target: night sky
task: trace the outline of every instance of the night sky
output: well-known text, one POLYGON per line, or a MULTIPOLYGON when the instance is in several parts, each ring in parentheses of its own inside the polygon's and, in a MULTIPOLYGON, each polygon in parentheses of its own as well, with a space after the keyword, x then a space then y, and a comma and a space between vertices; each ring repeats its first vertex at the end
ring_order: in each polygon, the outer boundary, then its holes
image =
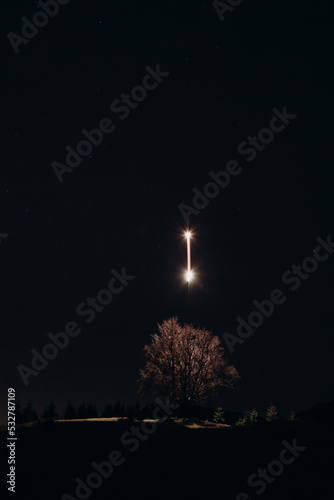
POLYGON ((329 76, 332 53, 330 3, 319 6, 310 1, 243 1, 221 20, 211 1, 153 2, 116 0, 72 1, 59 6, 59 12, 26 43, 20 43, 16 53, 7 35, 11 32, 22 36, 23 16, 30 20, 41 9, 35 1, 14 1, 3 4, 1 101, 2 105, 0 210, 1 321, 1 421, 5 421, 6 389, 13 386, 22 405, 30 400, 39 413, 53 397, 60 414, 69 399, 75 404, 92 401, 101 413, 107 402, 138 402, 139 369, 144 367, 143 348, 162 321, 172 316, 208 329, 221 338, 229 360, 242 375, 234 391, 227 391, 216 401, 227 410, 243 411, 253 406, 263 413, 270 403, 276 404, 284 415, 333 399, 333 254, 293 291, 295 281, 283 284, 282 275, 315 254, 319 239, 333 235, 332 87, 329 76), (188 292, 183 273, 186 263, 186 243, 182 232, 189 226, 180 211, 180 203, 193 207, 194 187, 202 193, 206 184, 233 159, 242 170, 202 209, 190 215, 193 266, 196 277, 188 292), (274 289, 281 289, 286 299, 256 331, 230 352, 223 337, 225 332, 236 335, 238 315, 245 319, 255 308, 253 301, 267 300, 274 289), (40 352, 49 341, 48 334, 61 332, 73 320, 82 330, 37 376, 30 376, 26 387, 16 367, 21 364, 31 368, 32 348, 40 352), (81 130, 97 129, 102 119, 110 119, 114 128, 78 165, 58 179, 52 163, 65 164, 66 147, 75 148, 85 138, 81 130), (90 323, 76 312, 79 305, 108 286, 113 271, 123 272, 134 277, 90 323), (246 155, 248 140, 273 123, 274 110, 294 115, 280 132, 275 132, 267 144, 246 155), (120 110, 122 94, 130 94, 153 69, 165 76, 146 79, 152 90, 136 90, 139 101, 120 110))

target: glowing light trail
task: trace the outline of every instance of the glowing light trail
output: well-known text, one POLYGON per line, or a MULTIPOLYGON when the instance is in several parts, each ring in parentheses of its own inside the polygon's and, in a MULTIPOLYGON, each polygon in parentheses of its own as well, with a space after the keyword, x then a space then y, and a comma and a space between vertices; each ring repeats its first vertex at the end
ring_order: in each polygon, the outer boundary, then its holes
POLYGON ((191 254, 190 241, 191 235, 190 231, 187 231, 185 234, 187 241, 187 267, 186 278, 189 283, 191 281, 193 277, 193 273, 191 269, 191 254))

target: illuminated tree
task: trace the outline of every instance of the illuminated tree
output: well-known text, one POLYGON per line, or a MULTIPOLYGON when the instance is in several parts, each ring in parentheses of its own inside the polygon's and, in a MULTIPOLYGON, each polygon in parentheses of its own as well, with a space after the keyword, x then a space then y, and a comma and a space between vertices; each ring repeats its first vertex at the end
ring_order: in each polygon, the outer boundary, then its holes
POLYGON ((187 406, 202 402, 215 395, 224 387, 233 387, 233 383, 240 377, 234 366, 230 365, 224 357, 224 350, 218 337, 213 335, 205 329, 196 328, 192 325, 186 324, 182 327, 178 322, 178 318, 174 317, 164 321, 162 325, 158 325, 159 334, 151 335, 151 344, 144 347, 146 362, 145 368, 140 371, 140 387, 139 392, 144 393, 151 390, 161 396, 169 396, 173 401, 177 401, 180 405, 187 406))

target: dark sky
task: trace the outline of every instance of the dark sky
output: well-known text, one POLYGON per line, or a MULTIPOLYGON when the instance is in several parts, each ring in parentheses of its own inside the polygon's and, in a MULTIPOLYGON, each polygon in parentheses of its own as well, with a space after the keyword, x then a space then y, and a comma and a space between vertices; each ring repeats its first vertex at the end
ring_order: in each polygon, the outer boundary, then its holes
POLYGON ((243 1, 221 21, 211 1, 153 2, 114 0, 70 1, 34 36, 15 52, 6 34, 12 32, 21 35, 23 15, 30 20, 39 9, 38 2, 16 1, 3 4, 2 45, 1 217, 0 238, 1 294, 1 406, 5 411, 7 388, 12 386, 23 404, 30 399, 39 412, 53 397, 60 413, 68 400, 93 402, 101 412, 106 404, 120 399, 126 403, 137 401, 139 369, 144 365, 143 348, 160 322, 172 316, 208 329, 223 339, 224 331, 235 335, 238 315, 245 319, 255 308, 252 302, 266 300, 276 287, 283 291, 287 300, 242 344, 226 355, 243 376, 233 392, 226 392, 219 401, 228 410, 244 410, 253 406, 262 412, 272 401, 286 414, 292 408, 299 411, 333 398, 333 254, 294 291, 280 279, 283 273, 314 254, 318 239, 333 234, 332 86, 329 76, 333 46, 330 36, 332 26, 329 3, 319 6, 310 1, 243 1), (192 205, 194 187, 202 192, 211 172, 223 171, 230 160, 237 160, 242 170, 207 206, 189 218, 193 233, 192 258, 196 276, 188 298, 182 270, 186 264, 186 245, 181 233, 187 226, 178 208, 181 203, 192 205), (25 386, 16 368, 20 363, 30 368, 33 348, 40 352, 49 341, 47 334, 61 332, 69 321, 76 321, 82 332, 25 386), (65 163, 66 145, 74 148, 84 138, 81 131, 95 129, 103 118, 110 118, 116 128, 59 183, 51 163, 65 163), (78 305, 107 286, 113 270, 122 271, 136 277, 88 324, 76 312, 78 305), (127 117, 110 109, 112 103, 142 83, 148 67, 157 68, 168 74, 127 117), (274 108, 282 112, 285 106, 289 114, 298 115, 253 158, 237 151, 240 144, 270 125, 274 108))

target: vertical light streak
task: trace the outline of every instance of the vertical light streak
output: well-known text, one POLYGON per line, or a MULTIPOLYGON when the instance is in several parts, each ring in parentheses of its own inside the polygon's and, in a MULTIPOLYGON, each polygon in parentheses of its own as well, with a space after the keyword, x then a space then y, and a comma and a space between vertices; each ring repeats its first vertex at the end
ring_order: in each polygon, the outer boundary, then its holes
POLYGON ((189 273, 191 270, 191 257, 190 240, 190 235, 188 235, 187 238, 187 269, 189 273))
POLYGON ((188 282, 192 281, 193 275, 191 268, 191 252, 190 241, 191 235, 190 231, 187 231, 185 234, 187 241, 187 268, 186 277, 188 282))

